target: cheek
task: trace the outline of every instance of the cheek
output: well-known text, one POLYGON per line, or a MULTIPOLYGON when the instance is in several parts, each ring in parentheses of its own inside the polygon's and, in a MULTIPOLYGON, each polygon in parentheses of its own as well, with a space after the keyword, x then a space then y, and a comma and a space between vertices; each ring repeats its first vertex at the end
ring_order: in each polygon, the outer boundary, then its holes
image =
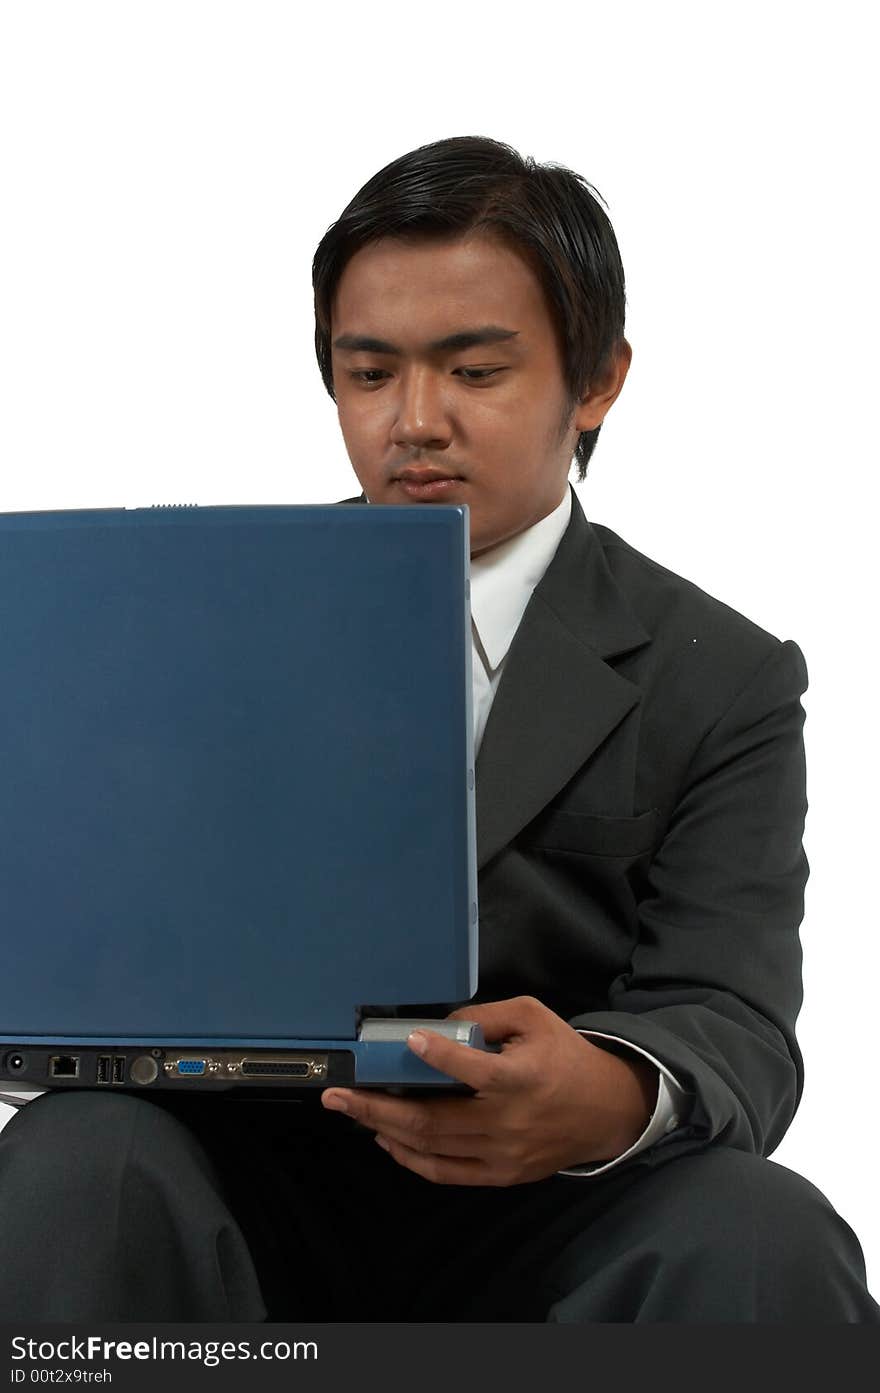
POLYGON ((347 410, 339 412, 339 426, 347 450, 351 459, 355 462, 369 453, 369 436, 365 429, 365 422, 356 413, 347 410))
POLYGON ((388 423, 387 413, 363 403, 347 403, 338 410, 339 426, 346 441, 355 444, 373 446, 388 433, 388 423))

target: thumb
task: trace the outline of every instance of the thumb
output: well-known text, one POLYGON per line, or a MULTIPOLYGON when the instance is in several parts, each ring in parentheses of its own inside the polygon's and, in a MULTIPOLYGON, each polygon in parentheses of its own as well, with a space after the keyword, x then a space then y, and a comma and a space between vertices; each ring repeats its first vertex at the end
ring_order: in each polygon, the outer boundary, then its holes
POLYGON ((542 1016, 548 1015, 548 1009, 532 997, 519 997, 502 1001, 462 1007, 450 1013, 448 1019, 473 1021, 480 1026, 487 1044, 527 1036, 537 1028, 542 1016))

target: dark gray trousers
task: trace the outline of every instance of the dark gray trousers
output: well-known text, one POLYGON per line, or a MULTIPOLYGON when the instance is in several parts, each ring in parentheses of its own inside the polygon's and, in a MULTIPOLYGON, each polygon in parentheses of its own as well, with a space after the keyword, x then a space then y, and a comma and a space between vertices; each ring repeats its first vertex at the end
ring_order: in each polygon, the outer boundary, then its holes
POLYGON ((435 1186, 396 1165, 363 1128, 314 1104, 189 1098, 163 1102, 122 1094, 59 1091, 27 1104, 0 1134, 0 1319, 7 1321, 493 1321, 745 1323, 880 1322, 880 1309, 867 1292, 862 1252, 853 1233, 820 1192, 801 1177, 770 1161, 716 1146, 657 1165, 636 1162, 597 1179, 557 1178, 507 1189, 435 1186))

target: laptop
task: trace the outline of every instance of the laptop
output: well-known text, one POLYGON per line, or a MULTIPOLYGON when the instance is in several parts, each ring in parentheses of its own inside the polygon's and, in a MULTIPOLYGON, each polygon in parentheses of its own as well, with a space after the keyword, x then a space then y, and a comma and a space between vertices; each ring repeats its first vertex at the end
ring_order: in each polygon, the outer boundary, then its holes
POLYGON ((429 1024, 465 1044, 485 1048, 478 1026, 441 1018, 476 992, 478 948, 467 508, 450 506, 168 506, 0 514, 0 1088, 13 1091, 71 1088, 267 1093, 343 1086, 444 1089, 454 1082, 409 1051, 405 1039, 415 1023, 429 1024))

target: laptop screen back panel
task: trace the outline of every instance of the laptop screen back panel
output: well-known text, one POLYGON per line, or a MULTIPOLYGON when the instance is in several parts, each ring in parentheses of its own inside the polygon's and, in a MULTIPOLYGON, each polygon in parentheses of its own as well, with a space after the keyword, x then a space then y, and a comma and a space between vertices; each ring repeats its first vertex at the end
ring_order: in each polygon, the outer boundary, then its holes
POLYGON ((0 887, 5 970, 0 975, 0 1028, 3 1038, 273 1040, 352 1038, 361 1003, 466 1001, 476 988, 476 921, 467 513, 452 507, 246 507, 21 514, 0 517, 0 887))

